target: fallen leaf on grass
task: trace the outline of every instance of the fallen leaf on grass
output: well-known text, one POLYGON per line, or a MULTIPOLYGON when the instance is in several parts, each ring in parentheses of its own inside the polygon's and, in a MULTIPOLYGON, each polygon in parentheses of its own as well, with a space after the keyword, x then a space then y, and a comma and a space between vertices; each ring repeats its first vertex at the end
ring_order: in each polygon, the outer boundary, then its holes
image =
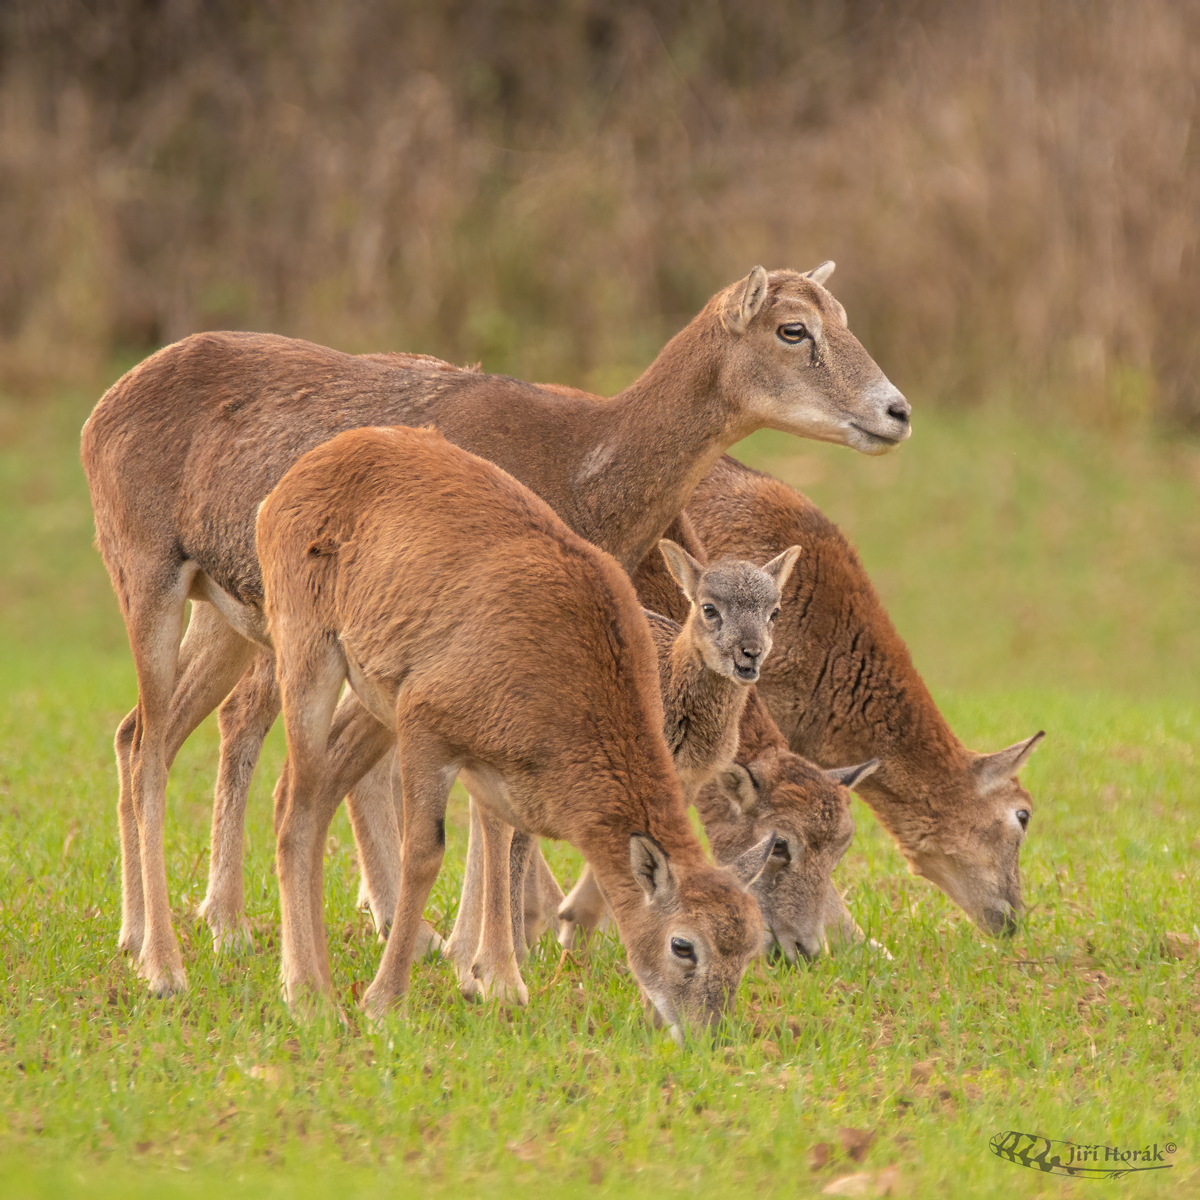
POLYGON ((878 1196, 890 1196, 898 1183, 900 1171, 898 1164, 893 1163, 884 1168, 877 1176, 875 1182, 875 1191, 878 1196))
POLYGON ((1171 957, 1180 960, 1197 956, 1200 945, 1186 934, 1175 932, 1166 932, 1165 937, 1164 952, 1171 957))
POLYGON ((601 1162, 598 1158, 593 1158, 590 1163, 589 1178, 590 1184, 597 1186, 603 1182, 604 1174, 603 1166, 601 1162))
POLYGON ((862 1162, 865 1158, 868 1150, 875 1136, 873 1132, 852 1128, 841 1128, 839 1132, 839 1139, 845 1153, 856 1162, 862 1162))
POLYGON ((867 1195, 871 1186, 872 1176, 868 1173, 859 1173, 840 1177, 832 1181, 822 1189, 822 1194, 851 1197, 867 1195))
POLYGON ((828 1164, 831 1154, 831 1148, 828 1143, 822 1142, 813 1146, 810 1150, 809 1155, 810 1169, 814 1171, 820 1170, 828 1164))
POLYGON ((914 1063, 910 1071, 910 1078, 913 1083, 927 1083, 932 1076, 936 1068, 936 1060, 914 1063))

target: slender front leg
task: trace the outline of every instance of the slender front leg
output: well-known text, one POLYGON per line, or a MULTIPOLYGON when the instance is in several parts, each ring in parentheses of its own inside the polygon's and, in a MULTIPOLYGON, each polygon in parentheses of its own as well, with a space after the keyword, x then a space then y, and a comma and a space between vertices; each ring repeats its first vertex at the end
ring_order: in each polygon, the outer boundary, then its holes
MULTIPOLYGON (((394 734, 364 709, 352 692, 348 693, 337 708, 327 743, 326 777, 321 791, 320 836, 314 849, 318 868, 309 878, 319 880, 309 896, 314 942, 317 947, 324 978, 332 987, 323 917, 323 892, 319 882, 328 827, 342 797, 356 788, 364 776, 394 749, 394 734)), ((393 804, 389 795, 380 800, 390 812, 393 804)))
POLYGON ((544 931, 556 924, 558 910, 564 899, 563 892, 542 854, 539 843, 534 839, 532 846, 532 855, 525 873, 522 889, 524 897, 524 932, 526 952, 531 951, 544 931))
POLYGON ((518 964, 527 956, 529 946, 526 924, 526 885, 536 846, 536 839, 526 833, 514 830, 511 836, 509 851, 509 897, 511 916, 512 938, 518 964))
POLYGON ((306 995, 329 999, 331 993, 322 915, 323 837, 340 791, 331 804, 328 798, 332 772, 329 760, 329 743, 337 697, 346 670, 337 650, 327 649, 320 659, 291 664, 280 649, 279 678, 289 754, 276 789, 277 867, 281 899, 282 974, 285 999, 294 1006, 306 995))
MULTIPOLYGON (((358 853, 360 880, 357 905, 370 911, 381 943, 387 938, 399 893, 401 832, 403 820, 403 793, 394 745, 388 753, 346 795, 347 808, 358 853)), ((443 950, 444 943, 431 924, 423 919, 419 928, 416 946, 416 956, 433 955, 443 950)))
MULTIPOLYGON (((124 613, 137 673, 139 695, 132 729, 127 735, 124 721, 117 740, 118 755, 127 750, 129 793, 136 828, 144 909, 138 972, 157 996, 166 996, 186 988, 186 974, 172 924, 165 860, 164 835, 165 792, 167 777, 167 738, 170 722, 170 708, 179 657, 179 634, 188 582, 182 573, 169 592, 155 597, 124 613)), ((123 848, 133 847, 126 811, 120 812, 123 848)), ((126 924, 125 938, 132 943, 137 918, 126 924)), ((119 806, 124 810, 127 802, 123 796, 119 806)))
POLYGON ((221 745, 213 812, 208 886, 199 910, 212 932, 214 950, 251 945, 251 933, 245 916, 243 869, 245 813, 250 784, 267 734, 279 713, 280 701, 276 680, 274 654, 262 649, 218 710, 221 745))
POLYGON ((465 991, 474 986, 471 968, 480 941, 485 870, 484 863, 484 843, 479 806, 473 797, 468 797, 469 820, 467 849, 461 897, 454 927, 442 950, 443 956, 453 963, 460 988, 465 991))
POLYGON ((443 860, 445 841, 445 815, 450 789, 460 765, 434 737, 420 735, 411 721, 397 720, 398 727, 409 731, 399 745, 399 766, 404 798, 400 894, 378 973, 363 998, 363 1009, 376 1019, 403 1000, 409 987, 415 947, 424 907, 443 860))
POLYGON ((144 894, 142 885, 140 841, 133 800, 131 757, 137 714, 136 706, 119 724, 114 741, 114 749, 118 767, 119 789, 117 809, 121 849, 122 891, 122 922, 118 939, 119 949, 136 959, 140 954, 144 936, 145 914, 144 894))
MULTIPOLYGON (((509 872, 514 946, 519 964, 545 929, 555 920, 564 895, 541 853, 537 838, 515 831, 510 851, 509 872)), ((474 993, 475 983, 471 967, 481 941, 486 871, 484 863, 484 836, 479 805, 473 798, 470 802, 469 834, 462 893, 454 930, 442 950, 443 955, 454 963, 463 994, 474 993)))
POLYGON ((483 1000, 492 998, 524 1005, 528 1003, 528 991, 518 969, 515 945, 523 927, 523 895, 513 897, 510 885, 510 859, 514 830, 482 803, 478 806, 483 846, 483 869, 484 879, 479 940, 471 965, 469 980, 462 983, 461 990, 466 998, 483 1000))
POLYGON ((558 910, 560 944, 569 949, 578 944, 585 943, 589 935, 609 919, 609 907, 589 865, 585 864, 579 880, 563 901, 558 910))
POLYGON ((357 907, 370 909, 378 933, 385 937, 393 916, 399 892, 402 795, 394 747, 346 795, 348 814, 356 844, 360 874, 357 907))
MULTIPOLYGON (((187 631, 177 651, 170 702, 167 710, 163 749, 164 772, 169 769, 181 745, 233 685, 254 651, 252 644, 235 632, 210 604, 194 600, 187 631)), ((141 955, 145 918, 141 844, 134 802, 133 772, 135 737, 139 711, 136 707, 120 724, 115 741, 120 787, 118 810, 122 848, 123 923, 119 941, 121 948, 132 955, 141 955)), ((153 668, 156 674, 164 665, 161 661, 153 668)), ((169 625, 165 637, 174 632, 169 625)))

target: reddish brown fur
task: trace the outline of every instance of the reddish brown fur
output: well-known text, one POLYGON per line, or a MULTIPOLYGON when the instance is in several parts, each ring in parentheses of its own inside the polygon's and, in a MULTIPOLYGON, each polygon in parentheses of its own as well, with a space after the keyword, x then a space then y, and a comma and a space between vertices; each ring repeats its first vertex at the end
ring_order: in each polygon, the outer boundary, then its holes
POLYGON ((500 806, 497 814, 533 835, 568 839, 586 854, 610 897, 634 970, 665 1021, 710 1023, 725 1009, 761 934, 756 908, 730 875, 709 866, 692 831, 664 740, 654 649, 628 579, 612 559, 567 529, 547 505, 494 466, 460 450, 430 430, 366 429, 346 433, 302 457, 266 500, 257 521, 267 616, 277 658, 290 753, 280 788, 279 861, 284 910, 284 971, 289 996, 306 987, 330 991, 320 925, 320 848, 339 797, 375 760, 365 754, 338 770, 329 734, 337 693, 347 677, 375 720, 395 729, 405 796, 401 896, 383 963, 366 1000, 378 1012, 404 992, 419 917, 441 857, 441 825, 450 784, 461 768, 500 806), (631 834, 654 838, 675 881, 649 901, 630 871, 631 834), (695 939, 700 963, 684 984, 666 977, 661 966, 672 936, 695 939))
POLYGON ((722 321, 734 289, 718 293, 699 316, 669 343, 637 382, 609 402, 574 389, 553 389, 451 366, 426 356, 399 354, 348 355, 314 344, 268 334, 202 333, 163 349, 126 374, 101 400, 83 429, 82 455, 97 510, 97 539, 124 609, 134 593, 153 583, 122 569, 133 548, 144 557, 165 556, 166 545, 196 563, 233 597, 251 604, 261 602, 261 585, 253 548, 253 514, 262 497, 300 454, 343 430, 371 425, 433 424, 454 443, 488 458, 531 486, 579 533, 595 533, 619 560, 633 566, 647 553, 724 447, 763 424, 787 424, 785 414, 747 410, 736 396, 762 392, 765 372, 778 392, 794 386, 791 375, 808 367, 838 421, 873 422, 897 440, 907 436, 907 420, 889 421, 871 389, 895 404, 903 402, 837 315, 840 306, 824 289, 794 272, 776 272, 770 284, 771 299, 759 317, 771 358, 726 333, 722 321), (828 349, 817 364, 772 348, 769 308, 785 302, 823 318, 828 349), (620 459, 597 466, 588 460, 607 442, 620 459))
MULTIPOLYGON (((766 557, 797 541, 805 550, 789 580, 776 629, 776 648, 764 667, 758 690, 792 750, 826 766, 876 755, 883 765, 859 789, 918 873, 927 875, 992 933, 1007 929, 1020 907, 1019 849, 1025 832, 1015 814, 1032 810, 1030 798, 1014 777, 1041 735, 993 755, 979 755, 963 747, 945 722, 883 608, 852 546, 809 500, 775 480, 725 457, 705 476, 688 505, 687 516, 709 554, 766 557)), ((645 601, 644 575, 659 572, 654 555, 648 555, 638 575, 639 592, 645 601)), ((653 585, 660 594, 666 587, 661 578, 653 585)))

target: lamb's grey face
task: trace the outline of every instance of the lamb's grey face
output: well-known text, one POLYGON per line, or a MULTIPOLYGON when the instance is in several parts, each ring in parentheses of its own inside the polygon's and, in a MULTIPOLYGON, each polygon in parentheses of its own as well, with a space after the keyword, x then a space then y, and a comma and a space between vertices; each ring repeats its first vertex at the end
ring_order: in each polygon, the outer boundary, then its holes
POLYGON ((855 827, 846 802, 839 804, 835 812, 818 822, 805 822, 794 818, 786 823, 787 801, 782 795, 784 810, 774 810, 779 827, 773 852, 766 871, 751 890, 762 911, 765 929, 764 947, 768 953, 777 952, 790 962, 817 958, 827 946, 825 925, 833 872, 853 840, 855 827))
POLYGON ((851 843, 855 828, 849 809, 849 792, 805 759, 786 750, 772 750, 748 764, 722 772, 714 784, 738 816, 723 825, 720 847, 713 843, 720 857, 727 856, 771 829, 776 833, 766 867, 749 888, 763 916, 765 952, 780 954, 790 962, 817 957, 826 946, 825 926, 833 872, 851 843))
POLYGON ((762 663, 772 647, 772 629, 779 610, 780 592, 773 579, 761 569, 747 562, 729 561, 719 563, 707 569, 700 579, 694 600, 695 610, 694 620, 705 664, 713 672, 744 684, 757 682, 762 663))
POLYGON ((855 827, 850 813, 849 790, 879 767, 878 760, 826 772, 787 749, 771 747, 746 764, 739 763, 722 772, 707 786, 725 801, 725 816, 707 825, 711 844, 720 862, 730 859, 767 830, 773 830, 771 851, 765 868, 748 888, 760 907, 764 925, 764 950, 769 954, 779 953, 790 962, 817 957, 827 945, 826 921, 832 921, 837 934, 844 910, 831 876, 852 841, 855 827))

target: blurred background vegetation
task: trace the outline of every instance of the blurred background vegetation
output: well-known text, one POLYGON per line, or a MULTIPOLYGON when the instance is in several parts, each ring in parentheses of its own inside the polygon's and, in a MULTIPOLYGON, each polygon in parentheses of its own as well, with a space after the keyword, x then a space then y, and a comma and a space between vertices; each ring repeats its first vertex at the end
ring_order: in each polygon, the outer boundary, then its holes
POLYGON ((807 268, 828 257, 840 262, 835 286, 862 341, 918 405, 974 406, 992 400, 1107 425, 1151 417, 1200 424, 1200 202, 1200 4, 1195 0, 1019 0, 979 5, 930 0, 355 0, 345 3, 215 0, 11 0, 0 8, 0 381, 25 394, 66 377, 91 383, 116 355, 136 356, 200 328, 266 328, 357 349, 407 348, 610 392, 623 385, 710 295, 758 262, 807 268))
POLYGON ((0 6, 0 561, 0 621, 11 658, 110 654, 128 672, 124 633, 91 537, 91 515, 76 454, 79 424, 109 381, 156 346, 203 328, 256 328, 303 336, 350 350, 409 349, 610 394, 628 383, 713 292, 760 263, 802 268, 837 259, 832 285, 865 346, 914 403, 916 437, 884 460, 761 433, 738 453, 808 492, 857 542, 888 607, 935 690, 1092 689, 1196 697, 1200 658, 1200 0, 1009 0, 1002 5, 909 0, 561 0, 439 0, 245 3, 241 0, 11 0, 0 6))

